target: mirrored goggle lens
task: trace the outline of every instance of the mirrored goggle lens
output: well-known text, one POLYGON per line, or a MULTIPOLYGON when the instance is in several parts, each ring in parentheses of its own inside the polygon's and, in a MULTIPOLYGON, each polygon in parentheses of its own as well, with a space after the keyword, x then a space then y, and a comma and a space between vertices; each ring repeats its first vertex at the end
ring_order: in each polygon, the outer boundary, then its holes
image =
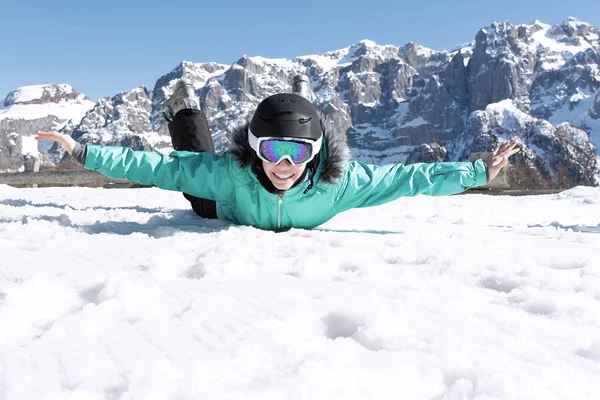
POLYGON ((294 165, 306 163, 310 158, 312 154, 312 145, 309 143, 291 140, 268 139, 261 142, 260 144, 259 151, 263 158, 272 163, 278 163, 286 156, 288 156, 294 165))

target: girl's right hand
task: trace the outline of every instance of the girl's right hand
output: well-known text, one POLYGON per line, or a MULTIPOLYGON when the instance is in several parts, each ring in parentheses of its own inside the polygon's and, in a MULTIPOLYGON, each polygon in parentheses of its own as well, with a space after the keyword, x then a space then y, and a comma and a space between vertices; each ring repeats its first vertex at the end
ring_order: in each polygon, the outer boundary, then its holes
POLYGON ((36 140, 45 140, 53 142, 57 142, 61 144, 66 150, 71 155, 76 145, 75 141, 72 137, 68 135, 55 132, 39 132, 35 137, 36 140))

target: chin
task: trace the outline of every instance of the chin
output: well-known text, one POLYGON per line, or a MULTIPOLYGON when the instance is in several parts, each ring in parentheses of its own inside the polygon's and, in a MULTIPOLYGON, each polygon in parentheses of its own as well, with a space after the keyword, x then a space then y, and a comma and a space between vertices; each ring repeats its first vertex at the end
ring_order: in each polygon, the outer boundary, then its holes
POLYGON ((284 185, 279 185, 272 182, 274 186, 277 190, 280 190, 284 191, 290 189, 293 185, 294 184, 284 185))

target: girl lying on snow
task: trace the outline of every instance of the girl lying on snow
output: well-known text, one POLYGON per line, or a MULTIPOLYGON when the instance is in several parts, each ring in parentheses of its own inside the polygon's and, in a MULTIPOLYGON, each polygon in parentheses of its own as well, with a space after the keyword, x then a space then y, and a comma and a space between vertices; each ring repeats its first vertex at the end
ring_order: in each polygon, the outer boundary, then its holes
POLYGON ((94 170, 112 178, 121 178, 165 189, 183 192, 197 214, 205 218, 216 218, 268 230, 283 230, 291 228, 313 228, 327 221, 340 212, 353 208, 375 206, 406 196, 421 194, 437 196, 455 194, 486 183, 495 177, 511 156, 519 151, 515 142, 505 144, 484 161, 375 166, 347 159, 348 150, 343 132, 325 130, 315 105, 297 93, 276 94, 265 99, 258 106, 250 123, 230 133, 231 149, 216 156, 206 117, 199 109, 198 102, 190 82, 182 80, 176 84, 173 96, 167 101, 163 114, 167 121, 175 151, 167 155, 156 152, 135 151, 129 148, 79 144, 68 135, 52 132, 40 132, 36 139, 58 142, 87 169, 94 170))

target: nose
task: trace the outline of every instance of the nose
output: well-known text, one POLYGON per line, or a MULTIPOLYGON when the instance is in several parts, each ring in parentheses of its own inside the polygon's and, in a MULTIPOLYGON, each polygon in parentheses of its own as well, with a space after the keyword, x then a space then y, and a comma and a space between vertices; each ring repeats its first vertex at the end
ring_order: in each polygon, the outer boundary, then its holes
POLYGON ((287 166, 292 166, 292 165, 288 159, 287 158, 282 160, 276 165, 280 166, 289 167, 287 166))

